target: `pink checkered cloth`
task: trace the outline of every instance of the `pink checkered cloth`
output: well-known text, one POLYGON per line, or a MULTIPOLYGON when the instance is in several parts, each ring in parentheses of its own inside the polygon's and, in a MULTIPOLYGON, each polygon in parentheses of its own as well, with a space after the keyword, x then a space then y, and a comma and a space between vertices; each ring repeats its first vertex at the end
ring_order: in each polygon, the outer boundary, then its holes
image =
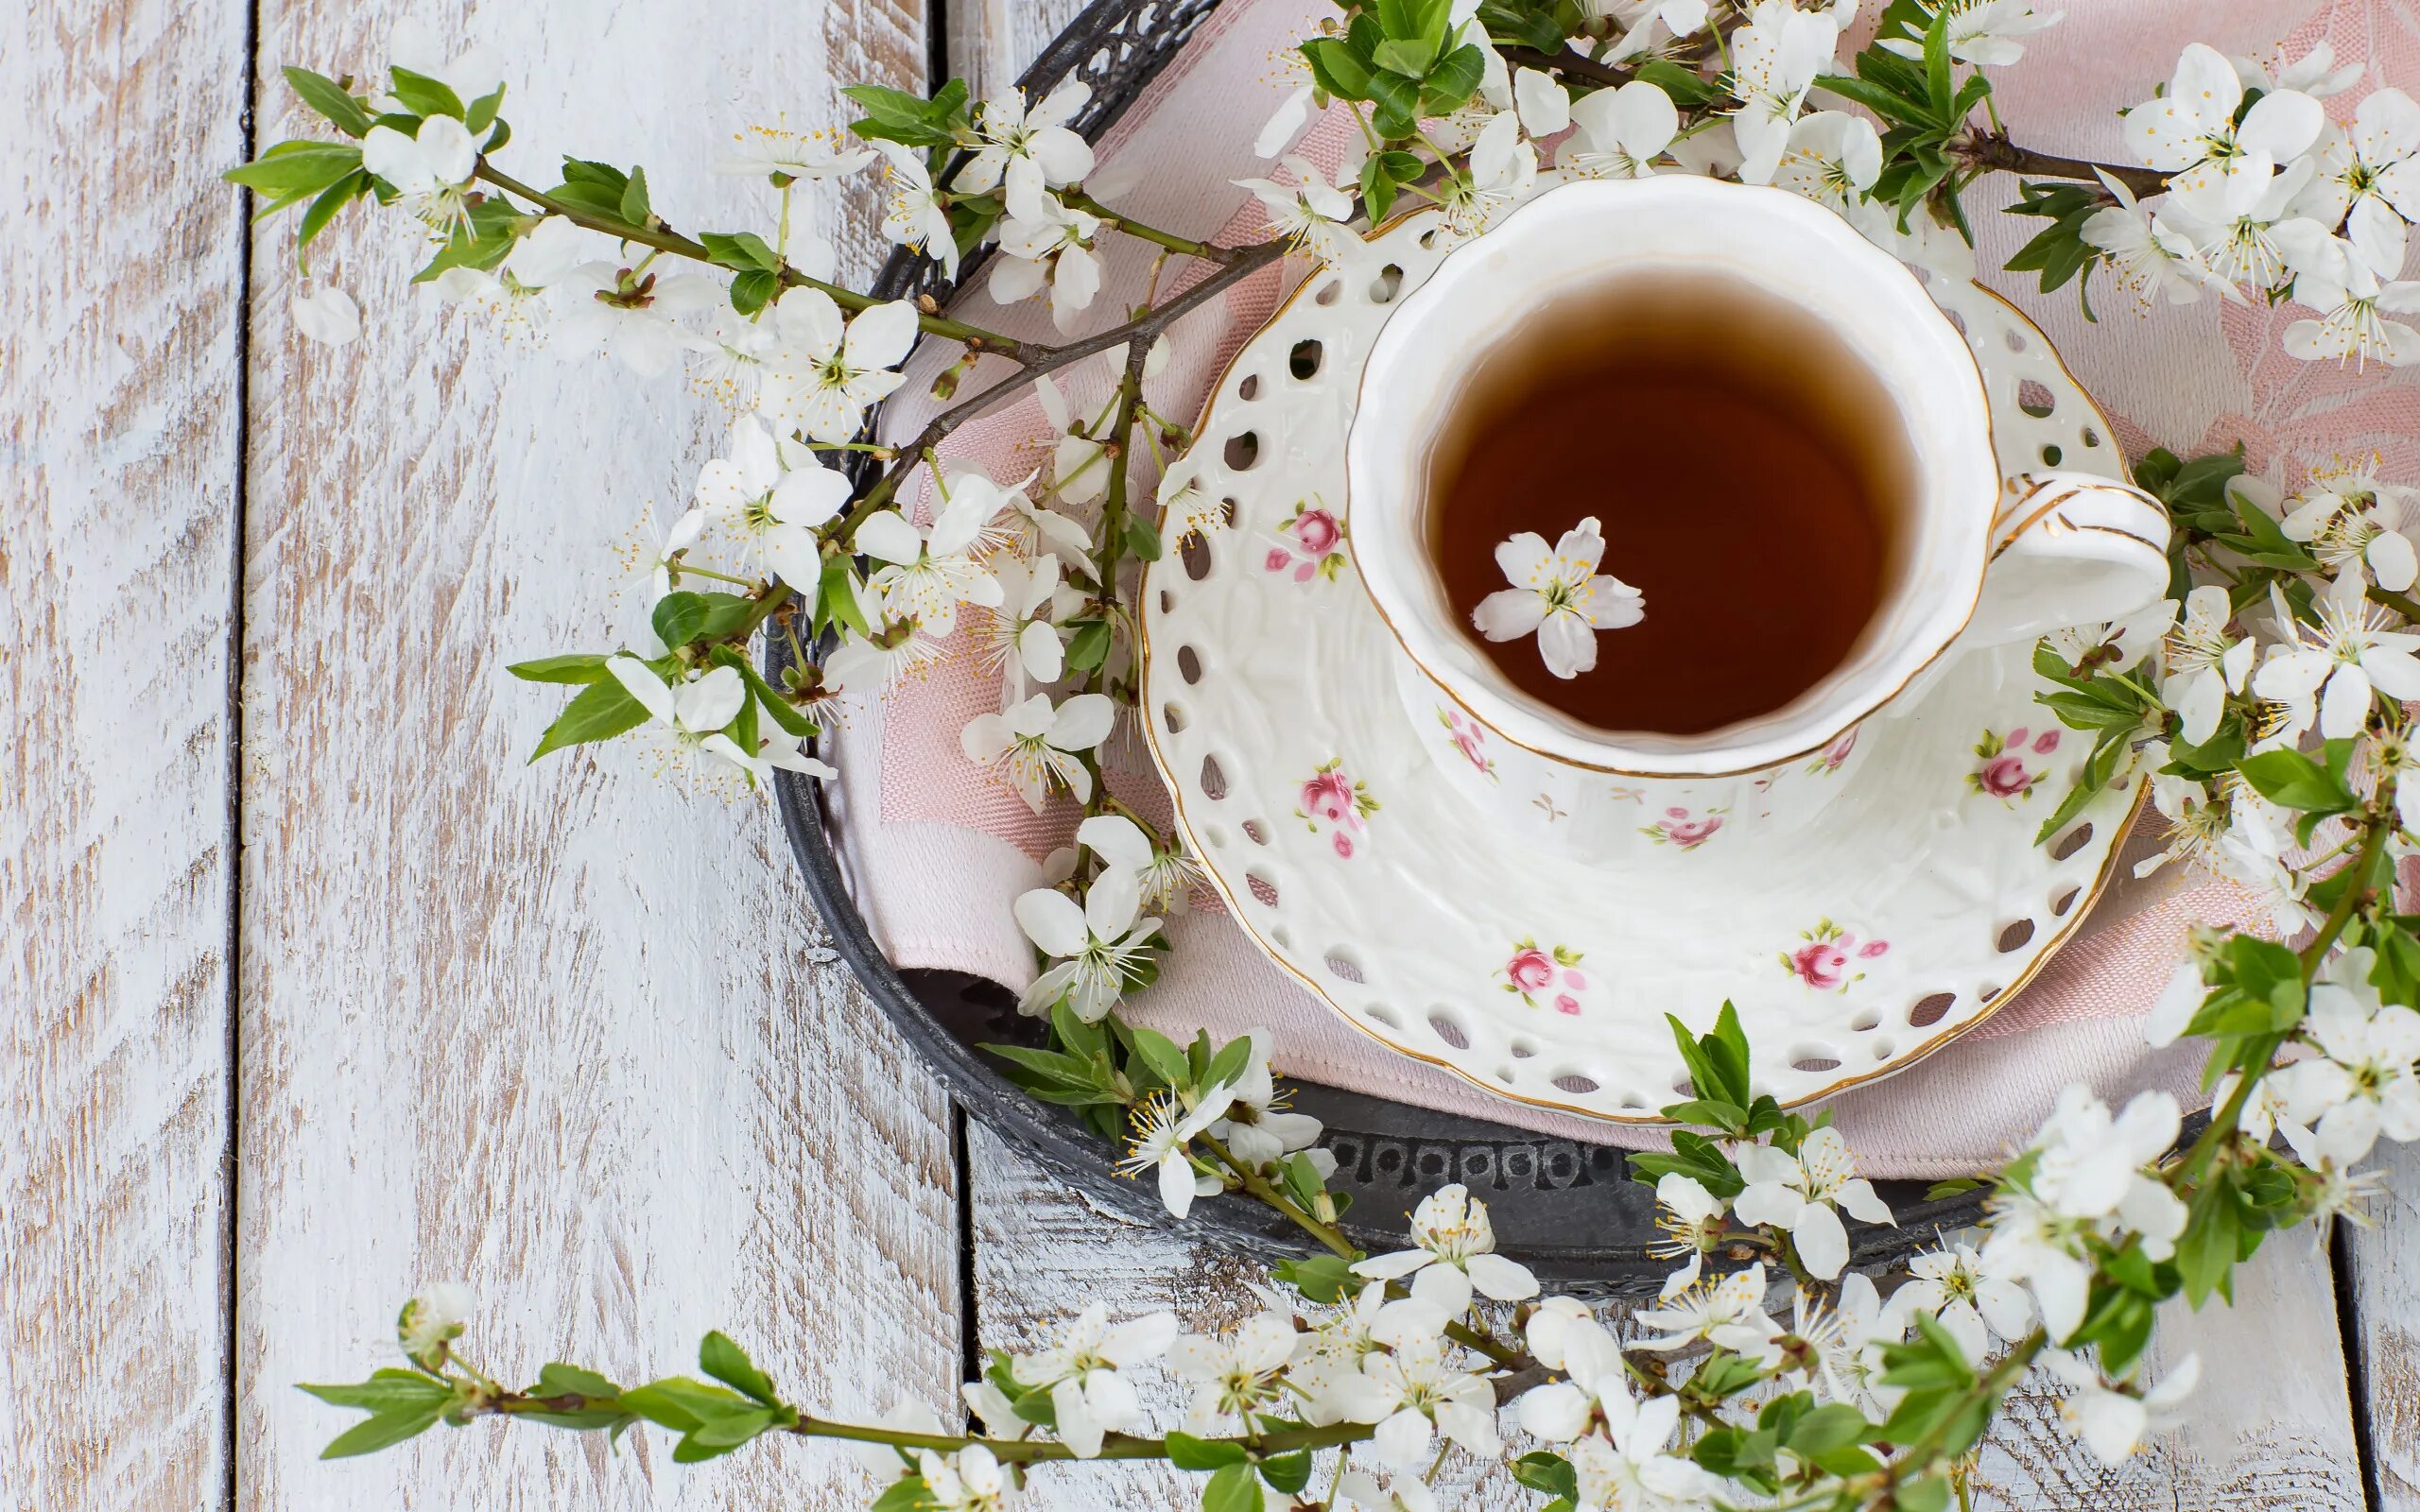
MULTIPOLYGON (((2033 1129, 2062 1085, 2081 1077, 2113 1099, 2155 1085, 2197 1103, 2197 1050, 2151 1051, 2140 1029, 2194 922, 2252 926, 2257 914, 2234 886, 2170 868, 2137 883, 2130 863, 2152 848, 2139 833, 2087 926, 2012 1005, 1916 1068, 1833 1101, 1835 1118, 1874 1174, 1928 1177, 1975 1170, 2033 1129)), ((962 653, 924 679, 848 711, 837 739, 843 861, 875 939, 900 967, 964 970, 1020 988, 1035 971, 1011 901, 1040 881, 1043 857, 1070 840, 1076 811, 1063 799, 1039 816, 964 760, 958 731, 972 714, 998 707, 999 685, 962 653)), ((2076 374, 2114 417, 2130 455, 2162 443, 2185 455, 2242 442, 2254 471, 2375 449, 2392 476, 2420 477, 2420 370, 2361 376, 2285 357, 2277 336, 2293 311, 2211 302, 2138 317, 2103 283, 2098 326, 2083 321, 2071 290, 2043 297, 2025 277, 1985 274, 2051 335, 2076 374)), ((2189 40, 2251 56, 2298 58, 2320 39, 2373 67, 2364 83, 2326 103, 2342 121, 2377 81, 2420 79, 2420 34, 2390 18, 2397 0, 2067 0, 2066 20, 1995 77, 1998 109, 2030 146, 2106 161, 2120 160, 2116 111, 2148 96, 2189 40)), ((1185 234, 1234 244, 1264 234, 1258 204, 1228 180, 1270 174, 1252 141, 1292 85, 1281 56, 1328 8, 1320 0, 1229 0, 1102 143, 1091 190, 1146 221, 1185 234)), ((1160 982, 1128 1007, 1135 1019, 1185 1037, 1198 1025, 1219 1038, 1267 1025, 1283 1073, 1576 1140, 1642 1146, 1658 1135, 1496 1098, 1358 1033, 1268 960, 1206 894, 1168 930, 1174 946, 1160 982)), ((1149 396, 1166 414, 1189 419, 1226 362, 1305 271, 1270 269, 1187 318, 1149 396)), ((1038 403, 1021 397, 958 432, 946 455, 1009 480, 1043 462, 1049 434, 1038 403)), ((1104 321, 1144 297, 1150 249, 1111 235, 1107 283, 1087 319, 1104 321)), ((1123 737, 1111 753, 1112 787, 1139 810, 1165 820, 1169 803, 1138 742, 1123 737)), ((2034 226, 1976 203, 1983 268, 1996 268, 2034 226)), ((1012 335, 1048 336, 1048 316, 1033 303, 1001 310, 975 291, 960 313, 1012 335)), ((1297 149, 1332 167, 1345 123, 1316 121, 1297 149)), ((1085 414, 1101 404, 1113 382, 1106 368, 1077 369, 1072 397, 1085 414)), ((921 428, 931 403, 903 397, 886 418, 894 440, 921 428)), ((1979 187, 1977 199, 2014 194, 2004 177, 1979 187)))

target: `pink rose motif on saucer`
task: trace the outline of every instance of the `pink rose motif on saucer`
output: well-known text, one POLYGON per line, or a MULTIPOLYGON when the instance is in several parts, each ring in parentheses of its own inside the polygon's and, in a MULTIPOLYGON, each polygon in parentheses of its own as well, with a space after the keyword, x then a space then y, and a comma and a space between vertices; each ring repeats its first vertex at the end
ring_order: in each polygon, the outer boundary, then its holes
POLYGON ((1800 947, 1779 953, 1780 965, 1810 988, 1844 992, 1849 985, 1863 978, 1864 972, 1857 968, 1857 962, 1875 959, 1888 953, 1889 943, 1879 939, 1862 940, 1826 918, 1811 930, 1802 932, 1800 947))
POLYGON ((1483 728, 1459 711, 1441 706, 1437 711, 1439 722, 1445 728, 1451 744, 1478 774, 1493 782, 1498 781, 1495 761, 1485 748, 1485 732, 1483 728))
POLYGON ((2011 729, 2004 737, 1986 729, 1973 750, 1980 763, 1967 777, 1972 791, 1998 799, 2009 807, 2030 796, 2048 771, 2045 764, 2029 765, 2028 758, 2054 753, 2061 743, 2061 732, 2056 727, 2035 732, 2023 726, 2011 729))
POLYGON ((1367 818, 1381 807, 1361 783, 1342 771, 1340 757, 1320 765, 1312 777, 1302 784, 1296 815, 1314 834, 1320 833, 1323 825, 1331 827, 1330 845, 1340 858, 1350 859, 1357 852, 1357 836, 1365 831, 1367 818))
POLYGON ((1579 995, 1588 989, 1588 977, 1579 969, 1583 954, 1560 944, 1543 949, 1530 937, 1517 943, 1513 953, 1497 974, 1502 990, 1517 995, 1532 1008, 1550 1005, 1559 1013, 1577 1017, 1583 1010, 1579 995))
POLYGON ((1716 808, 1696 813, 1682 807, 1667 808, 1661 819, 1641 829, 1641 833, 1658 844, 1670 844, 1684 850, 1692 850, 1705 844, 1722 828, 1725 809, 1716 808))
POLYGON ((1315 496, 1297 503, 1294 511, 1278 528, 1262 564, 1271 574, 1289 574, 1295 582, 1334 581, 1345 566, 1345 529, 1343 524, 1315 496))
POLYGON ((1829 776, 1837 773, 1856 747, 1858 730, 1853 727, 1833 741, 1806 769, 1811 775, 1829 776))

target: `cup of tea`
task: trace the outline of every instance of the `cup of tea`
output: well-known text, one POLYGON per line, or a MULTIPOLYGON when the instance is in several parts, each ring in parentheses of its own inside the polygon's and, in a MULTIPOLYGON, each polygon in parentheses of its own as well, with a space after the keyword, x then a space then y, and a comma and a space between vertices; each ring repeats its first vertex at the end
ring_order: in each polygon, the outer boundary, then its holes
POLYGON ((1547 190, 1446 260, 1391 317, 1371 350, 1346 449, 1347 517, 1363 583, 1403 649, 1398 682, 1413 719, 1444 727, 1433 748, 1456 785, 1519 832, 1607 856, 1663 845, 1693 850, 1757 829, 1801 825, 1889 735, 1870 719, 1958 653, 2132 614, 2167 592, 2169 523, 2160 503, 2135 488, 2085 472, 2000 473, 1983 376, 1966 342, 1908 268, 1829 211, 1785 191, 1675 175, 1637 180, 1578 180, 1547 190), (1643 595, 1637 623, 1592 631, 1594 666, 1568 677, 1534 634, 1491 641, 1474 615, 1585 521, 1602 540, 1601 572, 1643 595))

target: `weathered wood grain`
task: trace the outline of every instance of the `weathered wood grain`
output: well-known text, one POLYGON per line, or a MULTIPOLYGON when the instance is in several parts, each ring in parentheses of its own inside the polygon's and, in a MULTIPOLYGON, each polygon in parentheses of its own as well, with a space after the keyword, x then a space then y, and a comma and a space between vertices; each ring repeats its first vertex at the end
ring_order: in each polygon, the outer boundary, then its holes
POLYGON ((966 78, 978 99, 1008 86, 1055 36, 1084 8, 1085 0, 952 0, 946 10, 947 62, 953 76, 966 78))
POLYGON ((228 758, 243 226, 240 204, 213 177, 241 158, 246 59, 241 8, 35 2, 0 40, 0 173, 11 208, 0 226, 0 1493, 9 1507, 204 1506, 225 1482, 229 953, 228 758))
MULTIPOLYGON (((897 1384, 941 1393, 957 1378, 959 1307, 951 1140, 943 1099, 840 970, 809 957, 819 935, 767 801, 686 799, 649 778, 650 759, 631 743, 522 765, 562 696, 506 678, 510 660, 619 644, 616 552, 648 506, 668 520, 723 430, 721 412, 683 387, 420 320, 405 280, 422 252, 397 216, 356 216, 315 250, 314 269, 355 293, 370 329, 361 344, 334 352, 300 342, 285 307, 293 285, 288 225, 265 227, 258 242, 245 609, 238 1421, 243 1508, 717 1504, 820 1508, 856 1504, 857 1477, 828 1446, 781 1442, 698 1470, 673 1469, 660 1435, 624 1445, 484 1425, 359 1462, 312 1458, 349 1418, 293 1390, 390 1362, 394 1309, 425 1278, 470 1280, 485 1300, 465 1348, 479 1365, 517 1379, 565 1357, 629 1380, 694 1369, 700 1333, 725 1326, 799 1399, 867 1406, 897 1384)), ((544 183, 561 150, 649 166, 656 208, 676 225, 767 228, 770 207, 704 170, 736 127, 783 114, 800 128, 844 120, 835 83, 921 77, 920 18, 877 0, 774 15, 741 0, 681 8, 570 0, 542 7, 410 6, 454 42, 486 41, 510 59, 511 164, 544 183)), ((263 6, 259 59, 266 141, 306 125, 276 78, 281 62, 364 71, 404 7, 339 8, 303 1, 263 6)), ((872 266, 863 199, 844 229, 850 266, 872 266)))
POLYGON ((2420 1150, 2382 1142, 2368 1163, 2382 1177, 2384 1190, 2369 1207, 2375 1228, 2343 1227, 2338 1233, 2350 1276, 2358 1378, 2376 1481, 2377 1512, 2413 1512, 2420 1507, 2420 1150))

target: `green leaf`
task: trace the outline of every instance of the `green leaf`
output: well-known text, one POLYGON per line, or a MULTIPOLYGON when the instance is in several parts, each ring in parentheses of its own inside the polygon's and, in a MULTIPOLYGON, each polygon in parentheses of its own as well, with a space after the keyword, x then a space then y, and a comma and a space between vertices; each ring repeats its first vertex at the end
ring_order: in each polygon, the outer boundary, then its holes
POLYGON ((774 300, 780 289, 779 274, 762 270, 751 270, 735 275, 729 288, 729 295, 734 310, 744 316, 753 317, 774 300))
POLYGON ((1190 1070, 1184 1052, 1164 1034, 1144 1026, 1133 1026, 1132 1033, 1135 1051, 1163 1081, 1173 1085, 1189 1079, 1190 1070))
POLYGON ((651 626, 657 637, 668 647, 683 647, 699 637, 710 617, 711 610, 704 594, 686 591, 675 591, 659 599, 652 611, 651 626))
POLYGON ((298 1388, 330 1404, 378 1413, 450 1402, 455 1394, 451 1386, 422 1372, 389 1367, 376 1370, 367 1382, 343 1384, 302 1384, 298 1388))
POLYGON ((1269 1486, 1288 1496, 1300 1491, 1306 1486, 1312 1469, 1312 1454, 1308 1449, 1262 1459, 1258 1468, 1260 1476, 1269 1486))
POLYGON ((674 1463, 697 1463, 728 1453, 762 1434, 777 1420, 777 1415, 771 1408, 758 1407, 707 1420, 684 1435, 672 1451, 674 1463))
POLYGON ((1247 1464, 1251 1456, 1242 1445, 1230 1441, 1206 1439, 1182 1433, 1169 1433, 1165 1440, 1169 1461, 1179 1469, 1194 1471, 1215 1470, 1230 1466, 1247 1464))
POLYGON ((1080 622, 1069 643, 1066 653, 1066 664, 1072 671, 1085 672, 1100 666, 1105 660, 1112 643, 1113 633, 1109 623, 1099 620, 1080 622))
POLYGON ((531 763, 555 750, 576 745, 611 739, 643 724, 650 717, 647 710, 620 682, 609 677, 587 687, 567 705, 562 714, 547 729, 529 759, 531 763))
POLYGON ((1264 1502, 1262 1489, 1250 1466, 1246 1464, 1230 1464, 1217 1469, 1203 1488, 1201 1512, 1262 1512, 1264 1502))
POLYGON ((1808 1459, 1859 1443, 1872 1427, 1858 1409, 1841 1402, 1817 1407, 1801 1417, 1788 1433, 1784 1442, 1792 1452, 1808 1459))
POLYGON ((460 119, 466 114, 463 103, 452 88, 437 78, 397 66, 390 68, 393 95, 408 110, 419 116, 446 115, 460 119))
POLYGON ((1537 1491, 1576 1501, 1580 1497, 1576 1470, 1566 1459, 1551 1452, 1541 1450, 1523 1454, 1513 1463, 1512 1470, 1515 1481, 1522 1486, 1537 1491))
POLYGON ((1424 114, 1433 117, 1447 116, 1469 101, 1483 75, 1484 56, 1481 46, 1466 43, 1438 60, 1423 80, 1420 104, 1424 114))
POLYGON ((634 165, 631 172, 620 205, 621 217, 634 226, 645 226, 648 221, 651 211, 646 177, 643 167, 634 165))
MULTIPOLYGON (((888 140, 913 147, 953 146, 957 143, 948 124, 956 109, 941 95, 933 99, 881 86, 861 84, 846 87, 840 92, 869 113, 852 124, 853 132, 869 140, 888 140)), ((953 79, 959 102, 964 99, 963 85, 953 79)))
MULTIPOLYGON (((505 93, 505 86, 499 85, 494 91, 471 102, 465 111, 464 123, 467 130, 475 136, 496 124, 505 93)), ((490 145, 485 150, 492 150, 502 143, 496 142, 490 145)))
POLYGON ((284 77, 303 103, 348 135, 356 138, 363 136, 372 124, 372 117, 361 102, 335 81, 309 70, 292 66, 283 68, 284 77))
POLYGON ((1408 139, 1415 134, 1418 107, 1418 89, 1409 79, 1390 72, 1380 72, 1370 75, 1370 97, 1374 105, 1373 129, 1382 137, 1390 141, 1408 139))
POLYGON ((370 192, 373 180, 366 171, 357 171, 336 181, 315 198, 300 221, 297 232, 297 254, 310 246, 347 204, 370 192))
POLYGON ((1299 1260, 1285 1260, 1278 1263, 1275 1273, 1280 1280, 1292 1286, 1307 1299, 1320 1304, 1334 1304, 1358 1282, 1346 1261, 1333 1254, 1322 1253, 1299 1260))
POLYGON ((1151 521, 1140 513, 1128 515, 1125 532, 1125 541, 1128 552, 1137 559, 1146 562, 1157 561, 1163 554, 1163 545, 1159 532, 1151 521))
POLYGON ((618 1397, 621 1389, 609 1379, 598 1373, 560 1362, 544 1366, 530 1394, 544 1397, 578 1396, 587 1399, 602 1399, 618 1397))
POLYGON ((277 144, 253 162, 225 170, 223 180, 287 202, 315 196, 362 169, 360 148, 353 144, 297 140, 277 144))
POLYGON ((706 1374, 736 1389, 745 1395, 769 1406, 779 1406, 779 1399, 769 1378, 755 1366, 741 1347, 719 1331, 712 1331, 705 1335, 700 1345, 700 1366, 706 1374))
POLYGON ((1653 84, 1674 101, 1675 105, 1685 112, 1702 108, 1715 101, 1721 93, 1718 86, 1670 60, 1651 59, 1637 67, 1634 74, 1637 78, 1653 84))
POLYGON ((1227 1042, 1210 1061, 1201 1079, 1201 1084, 1206 1088, 1231 1084, 1242 1074, 1252 1057, 1253 1041, 1249 1036, 1242 1036, 1227 1042))
POLYGON ((1308 63, 1316 85, 1330 95, 1345 100, 1366 100, 1370 94, 1370 69, 1342 40, 1331 38, 1315 38, 1302 43, 1300 49, 1308 63))
POLYGON ((820 727, 767 681, 745 652, 735 646, 724 645, 716 649, 713 659, 717 664, 732 666, 740 673, 768 714, 788 734, 804 739, 820 733, 820 727))
POLYGON ((2353 808, 2359 800, 2340 776, 2316 764, 2298 750, 2280 748, 2247 757, 2238 765, 2244 778, 2262 797, 2289 808, 2330 814, 2353 808))
POLYGON ((505 670, 525 682, 599 682, 614 676, 605 669, 605 656, 595 651, 579 651, 569 656, 541 656, 535 661, 516 661, 505 670))
POLYGON ((666 1428, 687 1434, 705 1422, 730 1416, 757 1410, 757 1404, 731 1390, 683 1377, 671 1377, 621 1392, 620 1401, 628 1411, 666 1428))
POLYGON ((452 231, 447 241, 414 276, 414 283, 428 283, 454 266, 492 270, 506 259, 520 232, 538 223, 536 217, 523 216, 503 198, 493 198, 470 206, 462 221, 452 231))
POLYGON ((441 1406, 405 1407, 380 1412, 348 1429, 327 1444, 320 1457, 324 1460, 350 1457, 378 1451, 415 1437, 441 1420, 445 1409, 441 1406))
POLYGON ((752 232, 726 233, 708 232, 700 234, 700 241, 707 249, 710 260, 717 265, 740 270, 756 269, 777 273, 783 266, 782 259, 761 237, 752 232))
POLYGON ((1953 119, 1950 113, 1954 98, 1948 32, 1957 12, 1949 6, 1944 4, 1934 15, 1926 32, 1923 49, 1927 96, 1944 123, 1953 119))
POLYGON ((2118 764, 2129 747, 2129 742, 2122 732, 2109 732, 2096 745, 2075 784, 2035 833, 2036 846, 2049 843, 2107 787, 2115 775, 2118 764))
POLYGON ((1422 39, 1400 39, 1392 37, 1377 43, 1374 59, 1380 68, 1413 80, 1424 79, 1436 58, 1429 44, 1422 39))

